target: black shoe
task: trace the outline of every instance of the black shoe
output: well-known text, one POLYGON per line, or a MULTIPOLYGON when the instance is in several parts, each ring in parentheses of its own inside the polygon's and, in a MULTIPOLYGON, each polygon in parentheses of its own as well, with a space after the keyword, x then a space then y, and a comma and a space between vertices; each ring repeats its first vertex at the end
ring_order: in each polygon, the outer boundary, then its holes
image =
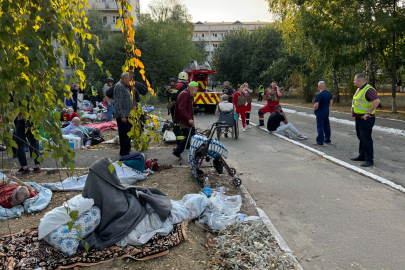
POLYGON ((358 156, 358 157, 350 159, 353 161, 365 161, 365 158, 362 158, 358 156))
POLYGON ((182 159, 181 155, 174 152, 172 154, 177 157, 177 158, 182 159))
POLYGON ((360 165, 363 167, 369 167, 373 166, 374 162, 373 164, 373 161, 366 161, 360 165))
POLYGON ((24 168, 20 168, 16 173, 16 175, 20 175, 29 174, 30 173, 30 169, 29 168, 25 169, 24 168))
POLYGON ((224 135, 225 138, 228 138, 228 134, 226 132, 224 135))

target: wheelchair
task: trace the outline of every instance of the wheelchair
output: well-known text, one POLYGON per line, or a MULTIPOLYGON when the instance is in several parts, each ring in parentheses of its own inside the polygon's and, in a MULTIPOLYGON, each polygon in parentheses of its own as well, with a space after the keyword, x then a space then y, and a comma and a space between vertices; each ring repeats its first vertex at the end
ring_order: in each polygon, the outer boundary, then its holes
POLYGON ((220 126, 217 127, 217 140, 220 141, 220 137, 222 133, 225 134, 231 133, 231 136, 237 140, 239 136, 239 133, 238 122, 235 118, 235 114, 234 110, 230 110, 232 111, 220 111, 220 113, 218 121, 223 123, 225 123, 220 126))

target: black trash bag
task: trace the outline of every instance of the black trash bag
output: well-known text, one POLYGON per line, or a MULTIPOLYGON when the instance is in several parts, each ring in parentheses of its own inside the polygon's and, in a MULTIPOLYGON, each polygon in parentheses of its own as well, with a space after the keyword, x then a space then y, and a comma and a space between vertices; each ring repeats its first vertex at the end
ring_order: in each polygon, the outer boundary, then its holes
POLYGON ((99 129, 95 129, 88 135, 92 138, 92 142, 91 145, 96 145, 101 143, 104 142, 104 138, 103 138, 99 129))

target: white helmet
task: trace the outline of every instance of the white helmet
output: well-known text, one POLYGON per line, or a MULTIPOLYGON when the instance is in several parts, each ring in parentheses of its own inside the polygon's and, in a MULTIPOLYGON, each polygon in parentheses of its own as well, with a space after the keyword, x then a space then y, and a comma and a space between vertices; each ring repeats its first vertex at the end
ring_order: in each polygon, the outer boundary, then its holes
POLYGON ((179 73, 178 79, 184 81, 188 81, 188 74, 184 71, 183 71, 179 73))

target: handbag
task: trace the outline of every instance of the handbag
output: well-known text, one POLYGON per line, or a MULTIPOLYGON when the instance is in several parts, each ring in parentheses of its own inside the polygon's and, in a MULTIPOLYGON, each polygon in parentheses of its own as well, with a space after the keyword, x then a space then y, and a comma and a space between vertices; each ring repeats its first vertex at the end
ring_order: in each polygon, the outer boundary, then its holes
POLYGON ((101 143, 104 142, 104 138, 103 138, 99 129, 95 129, 91 132, 90 132, 89 136, 91 137, 92 141, 91 145, 96 145, 101 143))

